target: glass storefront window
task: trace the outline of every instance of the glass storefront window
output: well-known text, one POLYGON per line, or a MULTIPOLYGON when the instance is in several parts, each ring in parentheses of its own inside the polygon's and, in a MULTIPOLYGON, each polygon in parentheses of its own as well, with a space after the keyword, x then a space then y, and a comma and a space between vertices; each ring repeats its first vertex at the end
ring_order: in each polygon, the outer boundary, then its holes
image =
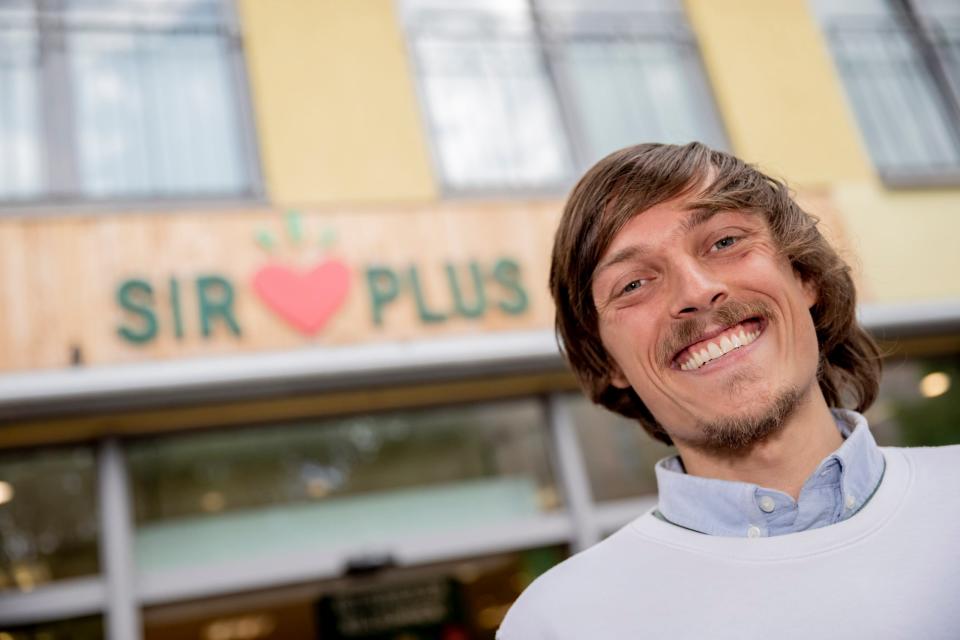
POLYGON ((674 454, 675 450, 655 440, 646 433, 639 424, 593 404, 583 396, 570 394, 565 399, 574 419, 595 501, 602 501, 635 498, 639 496, 655 494, 657 490, 654 466, 659 459, 674 454))
POLYGON ((0 626, 0 640, 103 640, 105 636, 101 616, 90 616, 88 617, 12 627, 0 626))
POLYGON ((96 499, 96 464, 93 450, 78 447, 26 451, 13 451, 0 454, 0 589, 15 589, 29 591, 43 583, 98 573, 98 517, 96 499))
POLYGON ((510 606, 533 579, 568 556, 566 547, 547 547, 412 568, 393 568, 367 575, 356 575, 312 585, 300 585, 259 592, 240 594, 197 602, 151 607, 144 611, 145 640, 256 638, 260 640, 301 640, 305 638, 319 638, 323 640, 399 639, 408 640, 491 640, 510 606))
POLYGON ((878 400, 866 414, 878 444, 896 446, 936 446, 960 443, 960 357, 955 355, 913 359, 891 358, 886 361, 878 400))
POLYGON ((138 566, 145 571, 226 562, 269 554, 382 544, 409 536, 434 535, 527 518, 558 507, 559 499, 549 462, 545 418, 539 401, 531 400, 372 415, 151 439, 131 444, 129 454, 137 528, 136 553, 138 566))

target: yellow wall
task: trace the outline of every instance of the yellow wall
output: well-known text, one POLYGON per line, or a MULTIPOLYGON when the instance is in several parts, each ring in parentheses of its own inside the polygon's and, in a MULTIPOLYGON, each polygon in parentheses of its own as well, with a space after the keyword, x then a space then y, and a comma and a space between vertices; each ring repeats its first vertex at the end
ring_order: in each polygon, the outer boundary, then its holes
POLYGON ((699 42, 709 78, 735 153, 747 161, 760 163, 765 169, 799 186, 817 186, 845 180, 871 180, 873 174, 868 157, 861 145, 855 123, 846 106, 843 90, 819 28, 806 0, 685 0, 688 18, 699 42))
POLYGON ((240 0, 239 4, 264 173, 270 199, 281 206, 341 202, 435 200, 436 193, 400 26, 391 0, 240 0))
POLYGON ((907 190, 893 191, 866 184, 837 185, 833 191, 834 199, 843 214, 854 249, 860 257, 871 298, 878 302, 902 302, 916 300, 960 298, 960 255, 957 238, 960 234, 960 190, 907 190))

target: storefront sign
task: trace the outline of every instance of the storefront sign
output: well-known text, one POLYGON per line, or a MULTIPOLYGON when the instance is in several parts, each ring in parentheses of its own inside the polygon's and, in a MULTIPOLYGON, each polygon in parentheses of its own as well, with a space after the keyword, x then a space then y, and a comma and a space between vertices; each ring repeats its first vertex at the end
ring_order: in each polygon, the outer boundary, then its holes
MULTIPOLYGON (((243 319, 236 305, 237 297, 251 290, 262 305, 294 330, 307 337, 320 333, 341 310, 356 289, 365 299, 372 328, 382 330, 387 323, 386 313, 407 300, 420 325, 437 325, 456 319, 476 320, 495 313, 515 317, 528 311, 529 298, 523 283, 520 262, 510 256, 492 260, 448 261, 440 265, 369 263, 355 268, 338 257, 325 257, 307 267, 299 267, 273 257, 257 269, 247 281, 238 283, 226 273, 200 274, 189 278, 170 276, 158 282, 144 277, 128 278, 118 283, 115 301, 124 314, 116 332, 122 340, 135 345, 149 343, 165 332, 178 341, 190 336, 207 339, 218 333, 239 337, 243 335, 243 319), (445 284, 430 295, 423 283, 428 277, 445 284), (189 295, 194 316, 187 317, 184 301, 189 295)), ((301 224, 298 215, 287 215, 288 234, 299 243, 301 224)), ((271 236, 259 235, 258 240, 262 247, 274 248, 275 243, 271 236)), ((325 242, 329 245, 331 234, 325 233, 325 242)))
POLYGON ((284 351, 315 345, 329 347, 432 340, 499 332, 550 330, 554 311, 546 287, 551 243, 559 212, 558 202, 457 202, 354 206, 325 205, 303 212, 256 208, 229 210, 120 211, 107 214, 2 221, 0 234, 0 371, 92 366, 284 351))

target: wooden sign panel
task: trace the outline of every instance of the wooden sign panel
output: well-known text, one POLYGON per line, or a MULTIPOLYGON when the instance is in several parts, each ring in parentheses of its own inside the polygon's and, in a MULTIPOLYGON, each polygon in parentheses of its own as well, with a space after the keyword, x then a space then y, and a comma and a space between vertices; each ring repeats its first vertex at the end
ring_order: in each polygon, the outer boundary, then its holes
POLYGON ((552 308, 546 288, 549 253, 560 206, 558 202, 351 211, 271 210, 225 212, 127 213, 103 216, 6 220, 0 224, 0 371, 151 360, 248 351, 288 349, 306 345, 341 345, 486 331, 549 328, 552 323, 552 308))

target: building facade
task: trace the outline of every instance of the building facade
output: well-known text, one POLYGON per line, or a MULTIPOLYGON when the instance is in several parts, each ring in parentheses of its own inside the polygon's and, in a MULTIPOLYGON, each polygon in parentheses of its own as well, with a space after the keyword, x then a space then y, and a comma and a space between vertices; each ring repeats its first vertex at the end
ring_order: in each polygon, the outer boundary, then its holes
POLYGON ((0 16, 0 640, 389 638, 490 639, 508 606, 536 575, 622 526, 656 501, 652 463, 667 452, 636 427, 584 401, 557 351, 546 281, 553 234, 565 196, 580 173, 609 151, 638 142, 703 140, 785 179, 854 267, 862 320, 882 341, 887 359, 882 395, 868 417, 881 444, 942 444, 960 441, 960 393, 950 384, 960 372, 960 251, 960 8, 938 0, 770 1, 762 0, 7 0, 0 16))

